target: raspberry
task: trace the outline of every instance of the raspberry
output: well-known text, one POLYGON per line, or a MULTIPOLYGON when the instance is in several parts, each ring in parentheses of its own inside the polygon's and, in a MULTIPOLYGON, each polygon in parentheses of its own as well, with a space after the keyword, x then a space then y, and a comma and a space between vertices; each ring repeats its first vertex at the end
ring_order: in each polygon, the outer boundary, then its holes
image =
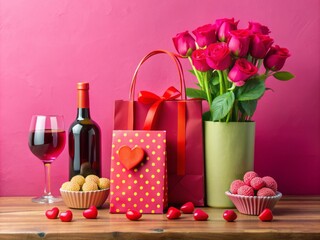
POLYGON ((255 190, 258 190, 264 187, 265 187, 266 184, 263 179, 259 177, 257 177, 253 178, 250 182, 250 186, 255 190))
POLYGON ((266 187, 270 188, 271 189, 275 192, 277 192, 277 185, 278 187, 277 183, 274 178, 273 178, 269 176, 266 176, 262 178, 265 182, 266 183, 266 187))
POLYGON ((245 186, 242 186, 239 188, 237 193, 240 195, 249 196, 254 196, 254 192, 253 188, 247 185, 243 185, 245 186))
POLYGON ((252 171, 249 171, 245 173, 243 178, 245 183, 245 184, 250 185, 250 183, 253 178, 258 177, 258 174, 256 172, 252 171))
POLYGON ((262 187, 264 188, 259 189, 257 193, 257 196, 274 196, 276 195, 274 191, 271 189, 266 187, 262 187))
POLYGON ((237 194, 237 192, 240 187, 245 185, 245 183, 241 180, 235 180, 231 183, 230 188, 230 192, 233 194, 237 194))

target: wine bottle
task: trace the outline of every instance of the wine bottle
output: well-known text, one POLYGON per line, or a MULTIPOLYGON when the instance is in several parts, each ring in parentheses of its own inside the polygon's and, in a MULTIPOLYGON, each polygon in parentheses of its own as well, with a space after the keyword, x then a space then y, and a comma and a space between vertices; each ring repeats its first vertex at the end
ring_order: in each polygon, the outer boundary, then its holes
POLYGON ((97 123, 92 120, 90 116, 89 99, 89 83, 83 82, 77 83, 78 99, 77 118, 71 125, 69 129, 69 137, 68 141, 69 153, 69 177, 70 179, 74 176, 79 174, 85 177, 90 174, 94 174, 101 177, 101 138, 100 129, 97 123))

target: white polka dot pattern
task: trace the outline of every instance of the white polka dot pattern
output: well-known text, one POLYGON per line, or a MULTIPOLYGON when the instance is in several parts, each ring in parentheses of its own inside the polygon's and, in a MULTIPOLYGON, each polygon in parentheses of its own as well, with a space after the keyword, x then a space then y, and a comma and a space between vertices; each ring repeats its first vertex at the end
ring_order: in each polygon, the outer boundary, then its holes
POLYGON ((166 132, 164 131, 114 130, 113 133, 110 180, 110 213, 124 213, 129 209, 134 209, 143 213, 163 213, 163 211, 167 205, 167 181, 166 158, 166 132), (139 146, 145 151, 145 159, 135 167, 127 171, 119 160, 118 152, 119 148, 126 145, 130 147, 139 146))

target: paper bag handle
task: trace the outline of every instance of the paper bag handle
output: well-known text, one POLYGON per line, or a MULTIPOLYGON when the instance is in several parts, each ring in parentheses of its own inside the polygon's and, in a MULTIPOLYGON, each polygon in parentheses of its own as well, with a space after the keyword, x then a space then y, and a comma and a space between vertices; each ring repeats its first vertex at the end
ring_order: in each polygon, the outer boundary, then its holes
POLYGON ((137 67, 134 73, 131 84, 130 89, 129 97, 130 101, 134 101, 135 89, 137 78, 138 72, 141 66, 146 60, 155 55, 160 54, 167 54, 175 63, 177 71, 178 70, 180 86, 181 98, 182 99, 186 100, 186 89, 183 71, 182 66, 179 60, 176 55, 171 52, 164 50, 158 49, 160 50, 155 50, 146 55, 140 62, 137 67))

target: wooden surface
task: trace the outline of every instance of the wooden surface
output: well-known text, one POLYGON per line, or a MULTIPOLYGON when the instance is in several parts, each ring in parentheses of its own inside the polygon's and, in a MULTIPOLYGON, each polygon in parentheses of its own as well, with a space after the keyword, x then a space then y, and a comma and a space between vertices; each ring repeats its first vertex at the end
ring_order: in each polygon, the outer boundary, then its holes
POLYGON ((223 240, 228 239, 244 239, 248 240, 255 239, 320 239, 320 197, 284 197, 279 201, 274 210, 274 221, 270 222, 261 222, 257 216, 247 216, 238 213, 238 219, 234 222, 229 223, 224 221, 222 217, 223 209, 203 208, 210 216, 208 221, 200 222, 194 221, 192 215, 182 215, 181 219, 177 220, 167 220, 166 215, 156 215, 144 214, 141 220, 135 222, 127 220, 124 214, 109 214, 107 206, 99 211, 98 219, 84 219, 82 215, 82 210, 73 210, 74 217, 72 222, 62 222, 58 219, 52 220, 47 219, 44 214, 47 209, 51 209, 54 206, 58 206, 60 210, 64 211, 68 209, 62 202, 54 205, 45 205, 32 203, 30 197, 2 197, 0 200, 0 239, 116 239, 121 240, 140 239, 138 240, 150 239, 154 240, 159 239, 208 239, 212 240, 219 239, 223 240))

